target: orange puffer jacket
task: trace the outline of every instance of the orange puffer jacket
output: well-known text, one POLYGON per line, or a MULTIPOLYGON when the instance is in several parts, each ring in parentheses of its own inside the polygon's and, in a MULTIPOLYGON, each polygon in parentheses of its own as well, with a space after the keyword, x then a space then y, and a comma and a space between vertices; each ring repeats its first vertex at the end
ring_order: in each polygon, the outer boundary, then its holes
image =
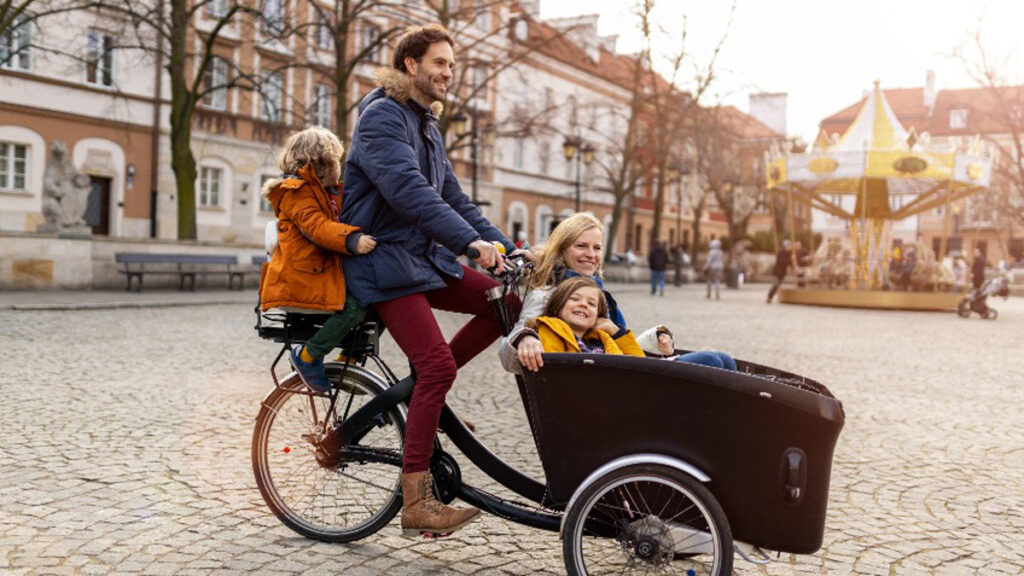
POLYGON ((310 165, 299 171, 299 177, 268 181, 263 190, 277 215, 278 244, 269 262, 264 265, 261 275, 260 296, 262 308, 287 307, 333 311, 342 310, 346 295, 345 283, 340 254, 350 254, 345 241, 360 228, 337 222, 341 195, 334 196, 335 205, 330 204, 330 196, 310 165))

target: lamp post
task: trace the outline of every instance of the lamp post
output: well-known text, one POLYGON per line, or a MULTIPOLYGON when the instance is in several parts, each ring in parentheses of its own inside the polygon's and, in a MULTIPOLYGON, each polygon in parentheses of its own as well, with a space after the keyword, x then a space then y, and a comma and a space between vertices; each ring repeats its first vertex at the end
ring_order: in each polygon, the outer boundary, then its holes
POLYGON ((595 149, 592 145, 579 136, 571 136, 566 138, 563 144, 563 151, 565 159, 571 162, 574 158, 576 162, 575 191, 575 212, 580 212, 581 192, 581 163, 585 163, 589 166, 593 162, 595 149))
POLYGON ((479 168, 478 155, 478 144, 481 139, 485 147, 492 146, 496 137, 496 129, 489 120, 482 130, 478 129, 480 119, 476 108, 471 108, 468 116, 461 111, 452 117, 452 125, 457 135, 462 136, 468 133, 470 138, 471 180, 471 202, 477 206, 487 206, 491 202, 478 199, 478 172, 479 168))

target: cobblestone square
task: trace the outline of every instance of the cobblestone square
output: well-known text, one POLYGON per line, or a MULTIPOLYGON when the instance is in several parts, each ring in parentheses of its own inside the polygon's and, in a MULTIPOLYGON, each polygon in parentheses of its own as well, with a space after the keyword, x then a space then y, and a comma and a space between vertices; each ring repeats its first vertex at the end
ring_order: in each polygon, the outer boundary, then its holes
MULTIPOLYGON (((249 450, 254 416, 271 385, 268 369, 279 348, 255 337, 253 302, 244 298, 207 305, 69 310, 16 310, 0 306, 0 416, 0 574, 254 574, 279 575, 564 574, 559 537, 488 516, 440 542, 413 542, 400 538, 396 522, 357 544, 333 545, 304 540, 279 523, 264 505, 253 479, 249 450)), ((672 326, 680 347, 722 349, 740 358, 795 371, 824 383, 844 402, 847 420, 836 450, 823 549, 812 555, 781 555, 773 564, 760 568, 737 558, 735 574, 854 574, 877 575, 954 574, 1024 574, 1024 300, 989 301, 1000 313, 998 320, 961 319, 952 313, 909 313, 764 305, 765 284, 724 291, 722 300, 705 300, 702 287, 669 288, 664 298, 650 297, 644 285, 612 285, 631 326, 641 329, 659 322, 672 326)), ((462 371, 449 400, 459 413, 473 420, 489 448, 538 478, 542 474, 514 380, 501 371, 493 346, 462 371)), ((405 364, 390 338, 383 339, 383 355, 396 368, 405 364)), ((464 476, 474 485, 495 488, 462 458, 464 476)), ((443 327, 449 335, 465 320, 439 312, 443 327)))

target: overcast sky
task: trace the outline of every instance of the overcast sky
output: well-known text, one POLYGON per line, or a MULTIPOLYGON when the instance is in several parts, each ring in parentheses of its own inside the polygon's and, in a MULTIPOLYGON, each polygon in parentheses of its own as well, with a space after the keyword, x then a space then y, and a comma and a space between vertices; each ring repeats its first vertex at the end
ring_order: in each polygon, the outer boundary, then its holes
MULTIPOLYGON (((973 32, 980 30, 990 53, 1011 61, 1004 69, 1022 71, 1020 46, 1024 44, 1024 0, 737 0, 731 25, 727 27, 729 8, 728 0, 656 0, 656 20, 669 30, 658 46, 664 53, 678 50, 682 16, 687 13, 689 34, 687 50, 702 63, 725 31, 729 31, 718 62, 718 80, 706 103, 723 102, 748 111, 747 96, 754 92, 788 92, 788 132, 812 141, 821 119, 857 101, 877 78, 884 88, 924 86, 926 70, 935 70, 937 89, 975 87, 962 62, 952 56, 957 46, 972 45, 973 32)), ((542 18, 600 13, 599 34, 619 34, 619 52, 634 52, 641 46, 632 0, 541 0, 542 18)), ((1012 81, 1022 82, 1021 72, 1012 81)))

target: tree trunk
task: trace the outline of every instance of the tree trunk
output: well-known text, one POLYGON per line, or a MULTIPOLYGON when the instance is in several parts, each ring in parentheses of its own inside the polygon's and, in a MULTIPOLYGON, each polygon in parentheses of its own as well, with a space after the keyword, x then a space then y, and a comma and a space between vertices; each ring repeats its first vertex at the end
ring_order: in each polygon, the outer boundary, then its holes
POLYGON ((172 166, 176 182, 178 216, 177 221, 178 239, 193 240, 197 238, 195 186, 196 178, 196 163, 190 147, 192 112, 195 106, 194 97, 188 90, 186 75, 186 46, 188 23, 186 0, 172 0, 171 4, 170 45, 171 53, 168 63, 168 69, 171 81, 172 100, 170 121, 171 127, 170 139, 172 166))
POLYGON ((621 221, 622 212, 621 208, 624 196, 616 194, 612 211, 612 219, 609 225, 605 242, 606 248, 603 259, 605 263, 609 263, 615 247, 615 241, 621 221))

